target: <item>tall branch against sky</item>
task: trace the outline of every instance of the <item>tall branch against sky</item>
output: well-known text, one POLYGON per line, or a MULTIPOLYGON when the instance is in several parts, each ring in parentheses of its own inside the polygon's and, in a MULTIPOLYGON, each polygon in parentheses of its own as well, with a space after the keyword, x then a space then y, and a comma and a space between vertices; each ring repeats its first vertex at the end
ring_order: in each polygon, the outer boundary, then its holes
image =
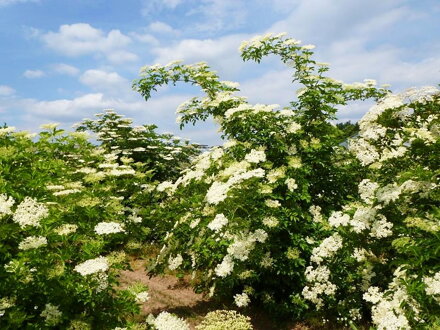
MULTIPOLYGON (((113 108, 131 117, 138 123, 155 123, 164 131, 168 131, 200 141, 215 144, 220 140, 213 123, 180 132, 174 120, 176 106, 199 91, 182 85, 175 89, 163 88, 148 104, 131 89, 131 81, 136 78, 140 67, 157 63, 164 64, 181 58, 187 63, 206 61, 225 80, 238 81, 241 85, 241 95, 249 97, 249 102, 268 103, 288 102, 293 92, 289 78, 291 69, 270 59, 261 66, 242 62, 237 51, 241 41, 257 34, 286 32, 297 39, 317 45, 316 54, 321 61, 331 63, 332 76, 348 82, 361 81, 366 78, 375 79, 380 84, 390 84, 395 92, 414 86, 436 84, 440 75, 440 37, 432 31, 440 30, 440 2, 433 0, 412 1, 404 0, 379 1, 283 0, 255 0, 250 7, 246 0, 174 0, 160 1, 132 0, 123 2, 112 0, 62 2, 54 0, 0 0, 0 43, 5 46, 0 51, 0 121, 21 129, 35 130, 43 122, 56 121, 66 127, 105 108, 113 108), (262 94, 263 89, 271 92, 262 94)), ((339 119, 357 121, 367 109, 354 105, 340 110, 339 119)))

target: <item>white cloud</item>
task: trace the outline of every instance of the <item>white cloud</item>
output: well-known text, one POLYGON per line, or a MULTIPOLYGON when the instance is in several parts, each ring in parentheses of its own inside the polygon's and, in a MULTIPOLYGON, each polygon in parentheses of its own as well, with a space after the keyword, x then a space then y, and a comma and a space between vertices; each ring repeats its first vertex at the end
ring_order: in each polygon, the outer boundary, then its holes
POLYGON ((150 44, 154 46, 158 46, 159 45, 159 41, 152 35, 148 33, 141 33, 133 32, 129 35, 133 38, 142 43, 145 43, 150 44))
POLYGON ((79 79, 81 83, 91 88, 92 90, 105 92, 120 96, 131 92, 131 87, 129 81, 122 77, 118 73, 114 72, 108 72, 100 70, 92 69, 93 70, 88 70, 81 75, 79 79))
POLYGON ((79 72, 80 70, 74 66, 62 63, 58 63, 60 64, 54 64, 53 66, 53 70, 58 73, 72 76, 76 76, 79 72))
POLYGON ((26 70, 23 74, 23 76, 29 79, 40 78, 44 76, 46 74, 41 70, 26 70))
MULTIPOLYGON (((90 118, 104 109, 111 108, 122 114, 134 118, 135 124, 157 124, 159 132, 171 131, 176 135, 187 138, 194 139, 198 142, 212 144, 218 144, 220 140, 215 127, 211 122, 199 123, 195 126, 189 125, 181 132, 175 121, 175 111, 178 105, 192 96, 188 94, 170 95, 160 93, 146 103, 140 96, 131 100, 119 97, 112 97, 104 93, 90 93, 70 99, 43 100, 29 99, 13 99, 0 103, 0 110, 4 119, 8 121, 15 120, 20 120, 20 125, 16 125, 19 129, 38 130, 38 125, 49 122, 61 122, 63 127, 68 127, 86 117, 90 118)), ((110 74, 109 76, 117 83, 120 79, 110 74)))
POLYGON ((248 97, 248 102, 252 103, 275 104, 279 104, 281 107, 289 105, 289 102, 294 100, 295 96, 295 91, 299 86, 291 84, 292 76, 292 70, 284 69, 285 70, 276 71, 272 70, 257 78, 248 80, 241 84, 240 89, 240 95, 248 97))
POLYGON ((288 32, 293 38, 302 39, 306 43, 314 42, 321 46, 330 43, 335 40, 339 40, 361 32, 370 32, 374 30, 378 33, 382 33, 384 27, 406 15, 411 15, 410 11, 405 10, 403 6, 404 1, 400 0, 379 1, 381 0, 361 1, 341 0, 336 2, 331 0, 300 0, 296 2, 287 18, 273 24, 267 31, 272 32, 288 32))
POLYGON ((138 60, 139 59, 137 55, 131 52, 124 50, 116 50, 106 54, 107 57, 110 62, 112 62, 116 64, 120 64, 128 62, 133 62, 138 60))
POLYGON ((20 3, 35 2, 39 2, 39 0, 0 0, 0 7, 5 7, 11 5, 17 4, 20 3))
POLYGON ((73 121, 78 120, 85 116, 91 116, 95 113, 107 108, 113 108, 119 111, 139 111, 145 107, 145 102, 140 101, 132 102, 126 102, 117 98, 106 97, 103 93, 90 93, 71 99, 61 99, 49 101, 44 101, 29 99, 22 101, 22 107, 26 112, 25 120, 29 122, 35 122, 43 120, 46 121, 59 121, 65 123, 73 123, 73 121))
POLYGON ((111 61, 120 62, 137 60, 137 56, 124 49, 132 42, 131 38, 125 35, 118 30, 112 30, 106 34, 102 30, 97 29, 86 23, 77 23, 69 25, 61 25, 58 32, 51 32, 41 35, 41 38, 47 47, 61 54, 68 56, 78 56, 98 53, 103 56, 107 57, 111 61))
POLYGON ((187 63, 193 63, 202 61, 206 61, 213 68, 220 71, 221 76, 225 75, 230 76, 237 73, 242 65, 242 61, 238 52, 238 48, 244 35, 232 35, 214 39, 206 39, 202 40, 196 39, 184 39, 173 45, 153 48, 152 53, 156 56, 154 60, 155 63, 165 64, 174 60, 183 59, 187 63))
POLYGON ((14 94, 15 92, 16 91, 12 88, 8 86, 4 85, 0 85, 0 96, 9 96, 14 94))
POLYGON ((159 21, 155 21, 148 25, 148 29, 153 32, 157 33, 170 34, 177 34, 180 32, 179 31, 174 29, 169 25, 163 22, 159 21))

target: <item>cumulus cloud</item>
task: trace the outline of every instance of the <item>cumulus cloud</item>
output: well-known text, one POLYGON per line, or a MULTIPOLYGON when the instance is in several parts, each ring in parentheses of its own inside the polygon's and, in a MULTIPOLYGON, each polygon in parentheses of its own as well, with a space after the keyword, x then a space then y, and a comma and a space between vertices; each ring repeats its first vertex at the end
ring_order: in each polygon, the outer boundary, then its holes
POLYGON ((29 122, 52 121, 57 121, 68 124, 72 124, 84 117, 90 117, 95 113, 107 108, 113 108, 119 111, 131 112, 140 110, 145 107, 145 103, 141 101, 133 102, 129 102, 116 98, 108 97, 101 93, 90 93, 72 99, 42 100, 27 99, 21 101, 21 106, 25 111, 24 119, 29 122))
POLYGON ((167 46, 153 48, 152 53, 156 56, 154 60, 155 63, 165 64, 176 59, 183 59, 187 63, 193 63, 202 61, 206 61, 210 66, 219 71, 224 75, 230 76, 237 73, 242 65, 242 61, 237 50, 243 37, 240 33, 215 39, 184 39, 174 44, 167 46))
POLYGON ((26 70, 23 74, 23 76, 29 79, 41 78, 46 74, 41 70, 26 70))
POLYGON ((15 94, 15 89, 12 88, 6 85, 0 85, 0 96, 9 96, 15 94))
POLYGON ((287 69, 282 70, 271 70, 256 78, 247 80, 240 85, 240 94, 247 97, 250 103, 278 104, 282 107, 288 105, 290 101, 293 101, 295 97, 295 90, 299 87, 296 85, 292 85, 291 81, 292 79, 292 71, 287 69))
POLYGON ((155 21, 148 25, 148 30, 149 30, 156 33, 171 34, 179 34, 179 31, 175 29, 169 25, 163 22, 159 21, 155 21))
POLYGON ((86 71, 81 75, 79 79, 81 83, 89 87, 93 90, 97 91, 101 91, 115 95, 121 96, 131 91, 131 86, 128 80, 127 80, 115 72, 108 72, 100 70, 95 69, 91 69, 86 71))
POLYGON ((158 46, 159 44, 159 43, 158 39, 151 34, 149 33, 145 33, 131 32, 130 35, 133 39, 142 43, 150 44, 154 46, 158 46))
POLYGON ((49 48, 61 54, 72 57, 93 54, 99 54, 105 57, 111 61, 120 62, 133 61, 138 59, 137 55, 124 49, 132 42, 131 38, 124 34, 119 30, 112 30, 106 34, 102 30, 97 29, 86 23, 77 23, 69 25, 61 25, 58 32, 49 32, 41 35, 40 38, 49 48))
POLYGON ((72 76, 76 76, 79 72, 80 70, 74 66, 62 63, 58 63, 53 65, 53 69, 56 73, 68 75, 72 76))

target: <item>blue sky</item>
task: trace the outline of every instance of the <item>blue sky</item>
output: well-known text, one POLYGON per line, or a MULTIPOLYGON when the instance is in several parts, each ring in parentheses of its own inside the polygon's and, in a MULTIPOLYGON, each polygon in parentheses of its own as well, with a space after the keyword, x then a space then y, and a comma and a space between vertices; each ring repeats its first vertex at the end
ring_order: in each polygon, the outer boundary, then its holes
MULTIPOLYGON (((393 91, 398 92, 413 86, 436 85, 440 82, 440 1, 436 0, 239 0, 25 0, 0 0, 0 122, 22 129, 37 131, 41 123, 58 122, 66 128, 86 117, 91 117, 105 108, 111 108, 134 119, 137 124, 157 124, 160 131, 168 131, 201 143, 216 144, 220 140, 214 123, 201 124, 180 131, 175 121, 175 109, 180 103, 200 92, 195 88, 182 85, 161 88, 148 103, 131 90, 131 81, 138 77, 139 68, 144 65, 165 64, 173 60, 182 59, 188 63, 207 61, 223 80, 238 81, 241 86, 241 95, 247 96, 250 102, 286 105, 293 97, 295 88, 290 83, 290 70, 273 58, 268 58, 261 64, 243 63, 237 50, 241 42, 258 34, 287 32, 290 37, 302 40, 304 44, 315 44, 317 60, 331 63, 331 76, 348 82, 361 81, 366 78, 375 79, 380 84, 391 84, 393 91)), ((367 106, 355 104, 340 110, 340 120, 357 120, 366 112, 367 106)))

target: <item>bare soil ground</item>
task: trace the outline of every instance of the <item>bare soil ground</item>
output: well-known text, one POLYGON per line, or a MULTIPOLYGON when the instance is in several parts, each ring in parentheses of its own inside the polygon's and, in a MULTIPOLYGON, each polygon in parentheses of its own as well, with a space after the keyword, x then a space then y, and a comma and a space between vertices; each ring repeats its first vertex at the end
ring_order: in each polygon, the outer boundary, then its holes
MULTIPOLYGON (((200 294, 195 293, 190 286, 188 278, 179 279, 171 275, 160 276, 149 278, 145 270, 145 261, 140 259, 132 260, 131 264, 133 271, 123 271, 120 278, 122 286, 125 286, 135 282, 140 282, 148 286, 150 298, 147 302, 143 304, 140 316, 136 319, 143 322, 149 313, 156 315, 162 311, 168 311, 186 319, 190 324, 193 329, 208 312, 218 309, 233 309, 233 306, 211 300, 200 294)), ((280 324, 276 324, 272 318, 263 310, 258 310, 253 309, 239 312, 250 316, 255 330, 280 330, 284 329, 295 330, 311 330, 312 328, 300 323, 280 324)))

